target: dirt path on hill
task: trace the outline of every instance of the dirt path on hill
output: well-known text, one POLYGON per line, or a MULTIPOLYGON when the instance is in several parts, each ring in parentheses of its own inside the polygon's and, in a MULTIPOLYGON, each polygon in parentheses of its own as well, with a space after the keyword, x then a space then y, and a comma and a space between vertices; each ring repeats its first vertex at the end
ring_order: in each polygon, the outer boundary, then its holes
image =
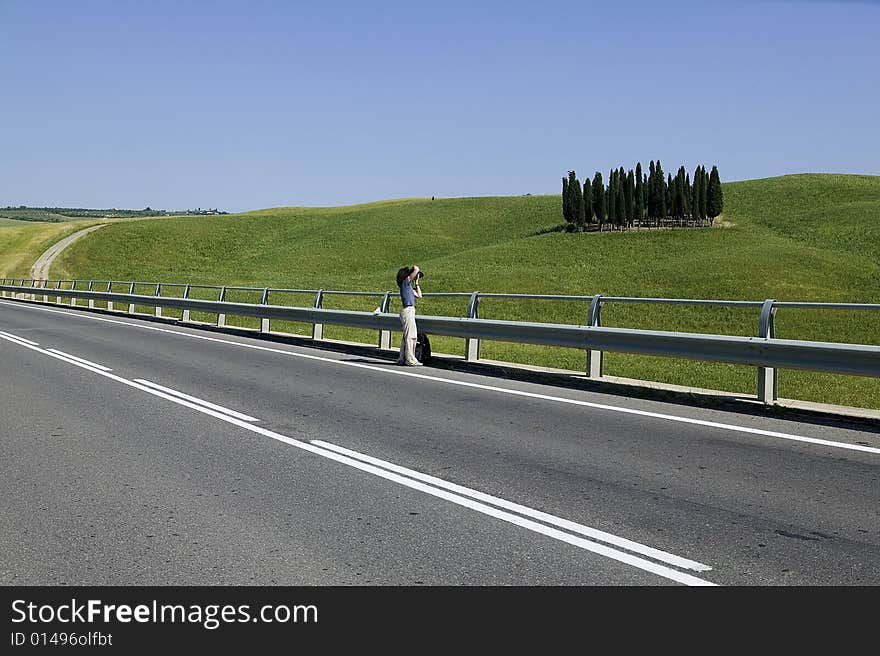
POLYGON ((38 280, 47 279, 51 265, 56 257, 66 248, 83 236, 109 224, 99 224, 84 229, 74 233, 54 244, 48 249, 36 260, 31 269, 31 275, 33 279, 38 280))

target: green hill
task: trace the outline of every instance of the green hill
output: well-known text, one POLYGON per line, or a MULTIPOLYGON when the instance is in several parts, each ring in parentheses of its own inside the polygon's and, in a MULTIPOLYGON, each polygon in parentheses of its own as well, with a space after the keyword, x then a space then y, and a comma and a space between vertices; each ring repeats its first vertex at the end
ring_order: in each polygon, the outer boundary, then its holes
MULTIPOLYGON (((559 196, 410 199, 334 208, 280 208, 227 216, 147 220, 110 226, 76 243, 57 260, 52 276, 84 278, 351 290, 394 290, 393 275, 400 266, 416 262, 425 269, 424 291, 469 291, 721 299, 880 302, 880 177, 806 174, 724 184, 725 210, 716 228, 579 234, 551 231, 562 223, 559 196)), ((757 331, 758 311, 611 304, 603 309, 603 325, 751 335, 757 331)), ((754 368, 616 354, 607 355, 607 374, 704 387, 754 393, 754 368)), ((783 310, 776 316, 778 337, 880 344, 880 313, 783 310)), ((880 408, 880 380, 783 371, 780 396, 880 408)), ((585 323, 586 304, 488 300, 481 304, 481 317, 585 323)), ((485 343, 481 356, 579 370, 583 368, 584 353, 500 343, 485 343)), ((463 315, 467 299, 424 299, 419 313, 463 315)), ((375 335, 327 327, 327 336, 373 342, 375 335)), ((357 299, 355 305, 329 296, 328 306, 373 309, 376 299, 357 299)), ((461 341, 437 338, 436 351, 461 353, 461 341)))

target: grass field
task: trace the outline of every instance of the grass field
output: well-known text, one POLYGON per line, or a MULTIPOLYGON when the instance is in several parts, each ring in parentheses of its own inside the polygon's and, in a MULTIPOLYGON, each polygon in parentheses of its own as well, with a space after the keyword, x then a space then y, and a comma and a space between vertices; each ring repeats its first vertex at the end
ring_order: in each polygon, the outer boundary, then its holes
MULTIPOLYGON (((393 275, 400 266, 417 262, 426 272, 423 291, 469 291, 690 298, 880 302, 880 177, 806 174, 724 184, 725 210, 718 228, 581 234, 546 231, 562 223, 559 196, 399 200, 336 208, 281 208, 234 215, 136 221, 110 226, 76 243, 57 260, 52 276, 85 278, 348 290, 394 290, 393 275)), ((756 370, 749 367, 607 353, 606 374, 754 394, 756 370)), ((758 311, 611 304, 603 308, 603 325, 729 334, 755 335, 758 311)), ((880 344, 880 313, 780 311, 777 316, 777 337, 880 344)), ((880 380, 786 371, 780 374, 780 397, 880 408, 880 380)), ((587 306, 579 303, 489 300, 481 304, 481 317, 584 324, 587 306)), ((481 357, 583 371, 583 352, 489 342, 482 345, 481 357)), ((463 315, 467 299, 426 299, 418 306, 421 314, 463 315)), ((326 306, 371 310, 377 300, 329 298, 326 306)), ((327 337, 374 342, 374 334, 327 327, 327 337)), ((462 341, 437 337, 432 343, 438 352, 462 353, 462 341)), ((308 299, 290 299, 291 303, 306 304, 308 299)))

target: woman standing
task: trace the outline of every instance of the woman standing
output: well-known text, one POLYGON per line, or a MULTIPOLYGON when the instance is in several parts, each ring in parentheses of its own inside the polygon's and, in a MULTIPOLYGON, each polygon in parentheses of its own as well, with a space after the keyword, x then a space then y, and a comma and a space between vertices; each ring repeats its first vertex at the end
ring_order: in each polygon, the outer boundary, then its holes
POLYGON ((415 299, 423 297, 417 280, 424 275, 416 264, 411 267, 402 267, 397 274, 397 283, 399 287, 401 303, 400 319, 403 332, 400 349, 400 353, 397 363, 401 365, 412 366, 423 366, 415 357, 415 349, 417 338, 417 328, 415 318, 415 299))

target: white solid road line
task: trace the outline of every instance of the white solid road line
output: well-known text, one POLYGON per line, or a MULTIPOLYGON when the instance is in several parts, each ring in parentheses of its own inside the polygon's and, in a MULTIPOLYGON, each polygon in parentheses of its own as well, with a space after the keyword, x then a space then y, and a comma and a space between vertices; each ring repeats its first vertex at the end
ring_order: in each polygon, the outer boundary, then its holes
POLYGON ((256 422, 260 420, 247 415, 227 408, 223 406, 217 405, 196 397, 165 387, 144 379, 135 379, 136 382, 192 402, 248 422, 256 422))
POLYGON ((511 389, 445 378, 404 370, 396 367, 364 364, 305 354, 253 344, 249 344, 151 326, 93 316, 72 311, 65 311, 29 305, 0 301, 3 304, 68 315, 73 314, 82 318, 112 323, 229 345, 281 354, 287 356, 331 363, 336 365, 353 367, 395 375, 404 376, 447 384, 572 405, 701 426, 810 444, 880 455, 880 448, 808 437, 781 432, 747 427, 604 404, 511 389))
POLYGON ((0 335, 3 335, 9 338, 31 345, 38 346, 38 343, 21 337, 19 337, 3 331, 0 331, 0 335))
POLYGON ((710 571, 710 566, 672 554, 596 529, 484 493, 456 484, 370 456, 320 440, 311 440, 312 444, 389 470, 459 494, 473 498, 565 529, 645 556, 677 567, 698 571, 710 571))
POLYGON ((387 470, 309 443, 286 436, 161 391, 74 360, 70 360, 56 353, 18 341, 13 337, 0 334, 1 338, 29 349, 88 370, 124 385, 135 388, 214 417, 239 427, 343 464, 376 476, 448 501, 588 551, 637 568, 676 582, 691 586, 716 586, 714 583, 605 545, 570 534, 525 518, 395 473, 387 470))
POLYGON ((107 367, 73 355, 64 352, 53 348, 48 349, 48 351, 61 355, 69 359, 80 362, 87 365, 100 369, 104 371, 112 371, 112 369, 107 367))

